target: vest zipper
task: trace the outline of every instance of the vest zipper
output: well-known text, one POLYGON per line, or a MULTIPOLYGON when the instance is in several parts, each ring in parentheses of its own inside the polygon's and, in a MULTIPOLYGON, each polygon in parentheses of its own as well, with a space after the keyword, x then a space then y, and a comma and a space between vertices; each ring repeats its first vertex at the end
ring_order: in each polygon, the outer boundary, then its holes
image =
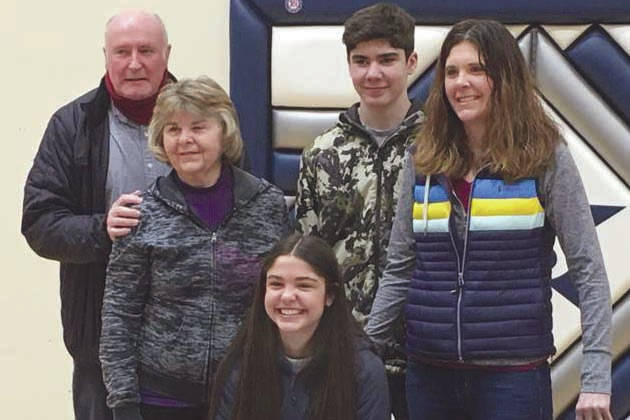
POLYGON ((452 232, 449 232, 449 236, 451 240, 452 245, 456 255, 458 276, 457 274, 457 284, 455 289, 451 290, 452 295, 453 294, 457 293, 456 321, 457 323, 457 346, 458 358, 460 361, 464 359, 462 358, 461 341, 461 317, 460 310, 462 294, 462 289, 464 284, 463 277, 463 272, 460 260, 460 257, 452 232))
MULTIPOLYGON (((457 281, 455 289, 451 290, 451 294, 457 294, 456 320, 457 336, 457 348, 458 358, 461 362, 463 360, 461 346, 461 317, 460 310, 462 295, 462 289, 464 284, 463 275, 462 261, 459 254, 458 248, 456 244, 453 235, 453 231, 449 225, 449 236, 454 251, 456 255, 457 269, 457 281)), ((450 219, 449 222, 450 225, 450 219)))
POLYGON ((465 281, 464 276, 465 264, 467 253, 467 249, 471 215, 470 214, 473 197, 474 188, 477 175, 481 170, 475 174, 472 180, 468 199, 468 203, 466 215, 466 227, 464 235, 463 253, 461 263, 461 265, 458 264, 458 274, 457 289, 458 293, 457 310, 457 321, 458 343, 458 356, 460 361, 463 361, 462 346, 461 323, 461 303, 465 281))
POLYGON ((461 267, 460 258, 458 250, 454 240, 452 232, 449 232, 449 236, 451 240, 452 245, 456 255, 458 276, 456 288, 450 291, 453 294, 458 293, 457 302, 456 314, 457 322, 457 342, 458 358, 461 362, 462 359, 461 344, 461 336, 460 313, 461 298, 463 283, 463 275, 461 267))

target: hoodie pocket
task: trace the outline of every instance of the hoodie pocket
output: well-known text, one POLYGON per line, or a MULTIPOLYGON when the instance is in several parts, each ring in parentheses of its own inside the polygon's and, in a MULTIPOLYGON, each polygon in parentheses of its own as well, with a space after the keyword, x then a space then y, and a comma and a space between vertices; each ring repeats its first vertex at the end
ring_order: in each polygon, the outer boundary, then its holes
POLYGON ((171 377, 198 382, 202 382, 205 371, 205 362, 207 358, 207 324, 196 317, 187 316, 165 308, 155 308, 151 311, 146 312, 143 327, 142 342, 138 343, 141 362, 156 372, 171 377))

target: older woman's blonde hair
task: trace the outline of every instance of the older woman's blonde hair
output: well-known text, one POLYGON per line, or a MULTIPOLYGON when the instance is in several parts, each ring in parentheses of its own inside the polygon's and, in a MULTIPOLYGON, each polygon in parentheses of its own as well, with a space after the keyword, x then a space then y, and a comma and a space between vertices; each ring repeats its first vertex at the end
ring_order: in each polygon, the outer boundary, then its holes
POLYGON ((163 87, 157 99, 152 118, 149 127, 149 147, 158 160, 169 163, 164 147, 163 129, 175 113, 183 111, 198 115, 203 118, 215 118, 221 123, 223 130, 223 137, 222 142, 223 154, 232 164, 237 164, 242 154, 243 144, 239 127, 237 114, 233 104, 226 92, 218 83, 206 76, 202 76, 195 79, 183 79, 175 83, 168 84, 163 87))

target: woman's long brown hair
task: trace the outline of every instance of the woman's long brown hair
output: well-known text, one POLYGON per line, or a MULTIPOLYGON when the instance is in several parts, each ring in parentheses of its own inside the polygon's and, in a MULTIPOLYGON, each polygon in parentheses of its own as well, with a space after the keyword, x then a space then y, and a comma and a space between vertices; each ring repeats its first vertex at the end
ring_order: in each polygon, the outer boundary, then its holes
POLYGON ((238 368, 238 379, 231 420, 276 420, 280 418, 283 395, 277 361, 282 355, 282 346, 277 327, 266 314, 264 304, 267 272, 279 256, 291 255, 306 261, 326 282, 326 294, 333 296, 333 303, 324 309, 323 315, 312 339, 313 353, 311 361, 300 373, 309 392, 309 420, 352 420, 356 418, 356 340, 364 334, 352 316, 346 297, 338 264, 333 251, 324 241, 315 237, 295 234, 279 243, 264 261, 259 280, 256 288, 254 300, 244 324, 231 345, 224 360, 219 366, 211 397, 209 420, 213 420, 221 400, 226 382, 234 370, 238 368))
POLYGON ((555 124, 545 112, 536 94, 533 81, 517 42, 505 27, 496 21, 471 19, 460 22, 453 26, 442 45, 434 81, 426 105, 427 118, 416 139, 415 164, 418 172, 426 175, 444 173, 452 178, 462 178, 471 170, 478 169, 478 165, 488 165, 489 170, 504 177, 508 181, 541 174, 552 160, 556 146, 561 137, 555 124), (446 60, 452 48, 463 41, 468 41, 477 47, 480 60, 493 84, 485 136, 485 148, 481 163, 476 161, 468 145, 463 125, 449 104, 444 87, 446 60))

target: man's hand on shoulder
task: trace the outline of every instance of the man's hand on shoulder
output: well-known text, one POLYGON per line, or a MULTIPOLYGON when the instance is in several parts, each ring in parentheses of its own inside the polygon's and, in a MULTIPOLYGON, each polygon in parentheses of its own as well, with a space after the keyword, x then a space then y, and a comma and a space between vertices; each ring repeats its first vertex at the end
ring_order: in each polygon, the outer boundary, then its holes
POLYGON ((131 229, 139 223, 140 215, 140 211, 136 208, 142 201, 140 190, 135 192, 128 194, 122 194, 112 205, 107 215, 106 225, 109 238, 113 241, 130 233, 131 229))

